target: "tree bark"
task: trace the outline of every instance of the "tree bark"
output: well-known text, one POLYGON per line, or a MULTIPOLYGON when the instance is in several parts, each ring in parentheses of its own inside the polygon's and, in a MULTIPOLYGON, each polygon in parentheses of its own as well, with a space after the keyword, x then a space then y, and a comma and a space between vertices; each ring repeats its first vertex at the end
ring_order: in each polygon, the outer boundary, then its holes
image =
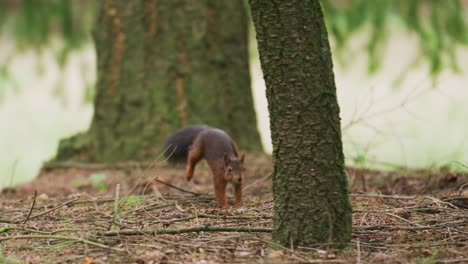
POLYGON ((251 10, 257 36, 260 58, 266 84, 273 148, 274 170, 273 176, 274 208, 274 226, 273 239, 286 246, 330 243, 334 245, 341 246, 349 242, 351 237, 351 207, 348 195, 348 187, 344 164, 344 156, 342 148, 339 112, 330 50, 327 33, 319 0, 250 0, 251 10))
POLYGON ((95 111, 89 131, 62 141, 56 160, 116 161, 154 158, 162 150, 162 141, 174 130, 189 124, 206 124, 226 130, 244 150, 261 150, 261 144, 257 128, 250 83, 247 44, 248 31, 246 11, 242 0, 232 1, 207 0, 203 1, 175 0, 168 1, 142 0, 122 1, 102 0, 93 34, 97 53, 98 78, 94 103, 95 111))

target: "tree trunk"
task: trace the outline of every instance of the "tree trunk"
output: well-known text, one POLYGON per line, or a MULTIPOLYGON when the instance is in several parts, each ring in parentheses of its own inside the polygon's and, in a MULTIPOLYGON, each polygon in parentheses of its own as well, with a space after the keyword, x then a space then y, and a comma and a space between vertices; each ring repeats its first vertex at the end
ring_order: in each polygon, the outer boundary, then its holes
POLYGON ((262 150, 257 128, 250 83, 247 43, 248 31, 246 11, 242 0, 232 1, 207 0, 203 1, 173 0, 169 1, 141 0, 123 1, 103 0, 100 9, 94 31, 94 37, 97 54, 98 78, 94 103, 95 111, 89 131, 62 141, 56 160, 74 159, 93 161, 110 161, 153 158, 162 151, 162 142, 172 131, 189 124, 206 124, 227 130, 243 150, 262 150))
POLYGON ((274 201, 274 226, 273 239, 286 246, 331 243, 340 246, 350 241, 352 221, 351 212, 341 139, 340 120, 329 44, 319 0, 250 0, 252 15, 256 30, 261 63, 266 84, 272 136, 274 165, 273 183, 274 201))

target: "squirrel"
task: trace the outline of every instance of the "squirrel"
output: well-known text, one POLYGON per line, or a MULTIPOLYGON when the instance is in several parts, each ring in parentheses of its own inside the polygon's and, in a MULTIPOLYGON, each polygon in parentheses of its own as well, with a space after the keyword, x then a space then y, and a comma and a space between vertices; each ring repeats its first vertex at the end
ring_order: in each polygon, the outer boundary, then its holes
POLYGON ((191 125, 176 131, 167 138, 164 144, 164 155, 167 161, 174 163, 187 162, 185 177, 187 181, 191 180, 193 176, 195 167, 198 162, 204 158, 207 162, 213 174, 213 178, 215 197, 218 204, 221 208, 229 208, 226 197, 226 187, 229 182, 234 185, 234 201, 235 205, 242 205, 242 185, 245 172, 244 159, 245 155, 240 156, 239 151, 235 143, 225 131, 205 125, 191 125))

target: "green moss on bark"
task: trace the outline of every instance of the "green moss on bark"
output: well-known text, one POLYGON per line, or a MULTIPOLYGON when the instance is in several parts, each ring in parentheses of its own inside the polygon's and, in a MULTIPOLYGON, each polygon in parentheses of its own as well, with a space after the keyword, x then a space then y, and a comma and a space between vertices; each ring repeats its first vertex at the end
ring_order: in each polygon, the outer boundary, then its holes
POLYGON ((320 5, 319 0, 250 0, 252 15, 256 30, 261 63, 266 84, 272 134, 274 166, 273 180, 274 202, 274 226, 273 239, 286 246, 332 243, 339 246, 348 243, 351 238, 351 207, 348 195, 347 177, 345 173, 340 127, 339 108, 337 100, 329 43, 320 5))

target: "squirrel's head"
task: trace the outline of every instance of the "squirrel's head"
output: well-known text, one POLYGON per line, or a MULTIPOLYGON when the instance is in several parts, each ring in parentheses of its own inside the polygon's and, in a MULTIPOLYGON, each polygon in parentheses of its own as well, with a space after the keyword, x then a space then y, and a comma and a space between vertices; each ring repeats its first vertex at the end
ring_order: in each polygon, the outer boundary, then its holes
POLYGON ((244 154, 239 158, 241 159, 231 159, 227 153, 224 153, 224 163, 225 173, 224 177, 226 181, 231 182, 235 184, 240 184, 243 180, 245 172, 244 161, 244 154))

